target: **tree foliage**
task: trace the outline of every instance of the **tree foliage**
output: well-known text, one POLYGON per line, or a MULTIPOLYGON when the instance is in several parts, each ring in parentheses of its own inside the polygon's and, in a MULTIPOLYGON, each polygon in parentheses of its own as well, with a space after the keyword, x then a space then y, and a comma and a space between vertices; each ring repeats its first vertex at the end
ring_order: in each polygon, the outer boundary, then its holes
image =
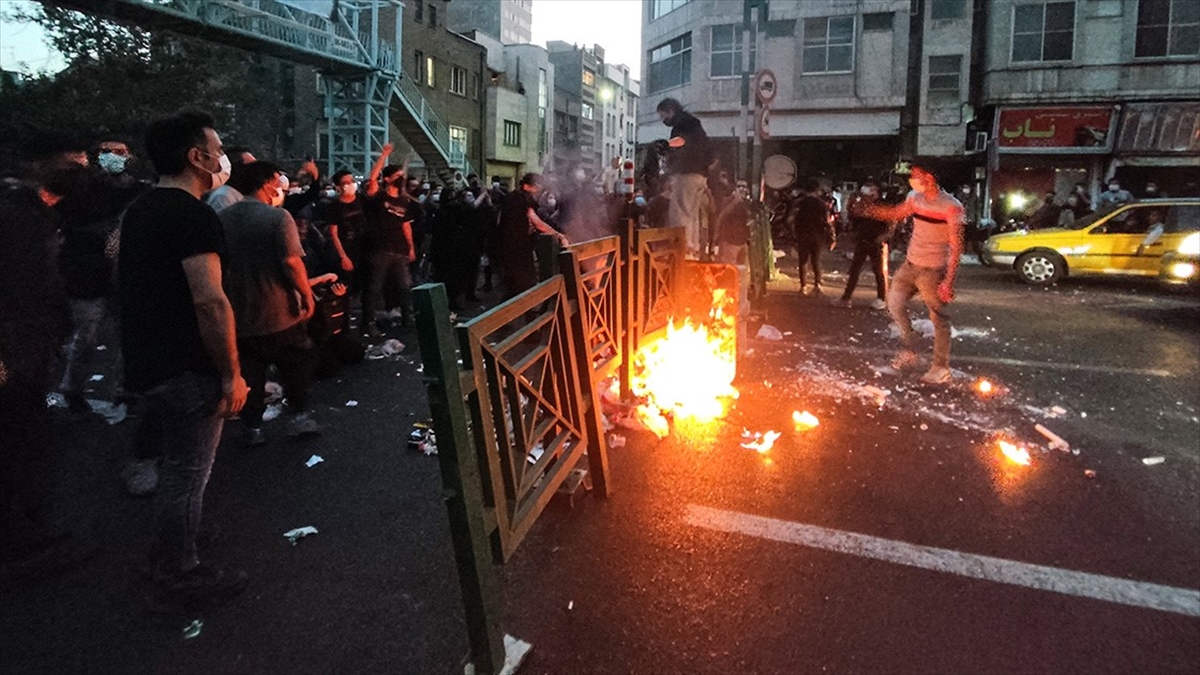
POLYGON ((26 12, 8 12, 9 20, 32 22, 44 28, 51 45, 64 55, 68 67, 57 74, 40 74, 0 93, 0 167, 11 171, 20 161, 68 138, 80 138, 89 143, 103 135, 123 136, 138 143, 148 122, 187 106, 212 111, 226 144, 246 144, 263 157, 279 157, 285 153, 283 140, 289 133, 285 111, 293 104, 281 95, 283 79, 292 77, 292 68, 278 60, 189 37, 121 25, 101 18, 42 4, 26 12))

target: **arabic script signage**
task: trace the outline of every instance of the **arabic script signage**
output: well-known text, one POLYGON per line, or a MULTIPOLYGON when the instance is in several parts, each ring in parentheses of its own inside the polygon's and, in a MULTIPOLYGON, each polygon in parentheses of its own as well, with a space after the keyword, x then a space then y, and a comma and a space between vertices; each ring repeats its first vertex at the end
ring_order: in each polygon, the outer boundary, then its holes
POLYGON ((1091 106, 1087 107, 1037 107, 1003 108, 998 115, 994 135, 997 151, 1009 153, 1088 154, 1107 154, 1112 151, 1114 128, 1117 117, 1113 106, 1091 106))

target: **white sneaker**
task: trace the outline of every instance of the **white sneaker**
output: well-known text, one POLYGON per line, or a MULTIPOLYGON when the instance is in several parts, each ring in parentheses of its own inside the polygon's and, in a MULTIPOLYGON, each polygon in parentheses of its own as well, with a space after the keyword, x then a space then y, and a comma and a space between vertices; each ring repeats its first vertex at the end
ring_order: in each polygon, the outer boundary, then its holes
POLYGON ((920 378, 923 382, 931 384, 941 384, 949 382, 952 378, 952 371, 947 367, 937 366, 933 366, 920 378))
POLYGON ((919 358, 915 352, 910 350, 903 350, 896 355, 891 362, 891 366, 898 371, 914 368, 919 364, 919 358))
POLYGON ((887 308, 887 304, 885 300, 879 299, 877 298, 871 302, 870 307, 875 310, 884 310, 887 308))

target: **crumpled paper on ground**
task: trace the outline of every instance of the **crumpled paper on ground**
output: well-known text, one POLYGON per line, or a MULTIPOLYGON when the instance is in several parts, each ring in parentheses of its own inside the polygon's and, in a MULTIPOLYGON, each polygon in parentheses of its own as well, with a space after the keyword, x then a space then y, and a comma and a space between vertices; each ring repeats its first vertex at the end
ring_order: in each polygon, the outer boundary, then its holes
POLYGON ((317 534, 318 530, 314 527, 310 526, 306 526, 288 531, 284 535, 294 547, 300 539, 310 535, 317 534))
POLYGON ((378 345, 373 345, 366 350, 366 358, 373 360, 377 360, 382 359, 400 354, 404 348, 404 344, 395 339, 389 339, 378 345))
POLYGON ((782 332, 777 328, 768 324, 763 324, 756 334, 755 338, 773 341, 781 341, 784 337, 782 332))

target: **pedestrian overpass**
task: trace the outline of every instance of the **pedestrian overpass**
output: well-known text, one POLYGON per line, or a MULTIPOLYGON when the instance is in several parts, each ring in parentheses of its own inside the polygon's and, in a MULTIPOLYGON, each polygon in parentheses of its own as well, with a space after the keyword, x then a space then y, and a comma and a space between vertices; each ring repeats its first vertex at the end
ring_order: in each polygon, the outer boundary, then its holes
POLYGON ((450 142, 449 129, 401 68, 401 20, 404 4, 398 0, 41 0, 44 4, 69 9, 154 31, 174 32, 314 67, 321 73, 329 138, 328 173, 344 167, 365 175, 386 140, 392 124, 419 155, 430 171, 444 176, 459 168, 467 175, 471 170, 463 149, 450 142))

